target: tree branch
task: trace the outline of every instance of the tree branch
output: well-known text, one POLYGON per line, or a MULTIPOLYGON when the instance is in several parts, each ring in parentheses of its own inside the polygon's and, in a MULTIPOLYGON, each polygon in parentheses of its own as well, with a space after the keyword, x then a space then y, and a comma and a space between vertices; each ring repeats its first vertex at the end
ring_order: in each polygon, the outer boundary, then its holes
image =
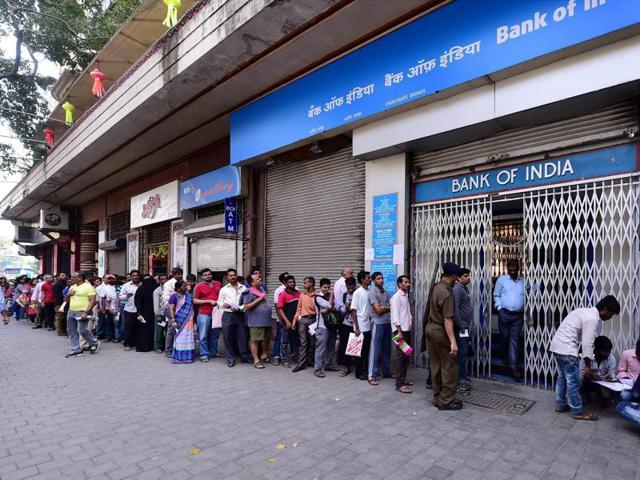
POLYGON ((54 15, 47 13, 41 12, 31 9, 20 7, 18 7, 13 10, 37 15, 53 19, 63 24, 69 32, 73 34, 74 36, 78 37, 80 36, 78 32, 64 19, 54 15))

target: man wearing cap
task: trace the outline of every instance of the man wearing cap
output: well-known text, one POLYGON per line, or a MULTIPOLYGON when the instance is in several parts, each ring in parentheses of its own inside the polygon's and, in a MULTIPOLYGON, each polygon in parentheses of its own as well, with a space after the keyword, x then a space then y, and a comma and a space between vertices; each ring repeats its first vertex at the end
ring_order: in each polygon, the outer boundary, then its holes
POLYGON ((458 349, 454 329, 454 312, 455 304, 452 289, 460 274, 460 268, 456 264, 447 262, 442 265, 443 272, 440 282, 434 286, 430 296, 425 333, 427 341, 431 367, 433 394, 433 405, 440 410, 460 410, 463 404, 455 399, 458 380, 458 363, 457 359, 458 349))
POLYGON ((107 343, 115 340, 115 328, 114 319, 118 304, 115 287, 113 284, 115 280, 115 275, 108 274, 104 276, 102 284, 97 287, 96 290, 98 309, 97 338, 100 340, 106 339, 107 343))

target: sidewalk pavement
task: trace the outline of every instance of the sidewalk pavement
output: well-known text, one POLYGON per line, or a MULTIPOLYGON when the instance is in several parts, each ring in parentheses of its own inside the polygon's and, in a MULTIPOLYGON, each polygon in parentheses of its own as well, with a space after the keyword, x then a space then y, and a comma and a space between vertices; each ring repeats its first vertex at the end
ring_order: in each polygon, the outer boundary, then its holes
POLYGON ((1 480, 32 479, 194 479, 387 479, 574 479, 639 479, 640 430, 617 416, 612 409, 602 413, 599 422, 577 422, 565 414, 555 414, 552 393, 529 388, 475 380, 474 387, 534 400, 536 404, 523 416, 510 415, 471 405, 458 412, 441 412, 430 405, 431 392, 424 390, 424 370, 412 370, 409 378, 417 383, 411 396, 395 393, 393 380, 382 380, 379 387, 329 372, 324 380, 313 377, 311 368, 295 374, 283 368, 270 366, 261 371, 243 364, 228 369, 223 359, 189 365, 172 365, 165 357, 152 353, 124 352, 119 344, 104 344, 98 354, 66 359, 67 339, 43 330, 33 331, 28 323, 15 321, 0 330, 0 476, 1 480))

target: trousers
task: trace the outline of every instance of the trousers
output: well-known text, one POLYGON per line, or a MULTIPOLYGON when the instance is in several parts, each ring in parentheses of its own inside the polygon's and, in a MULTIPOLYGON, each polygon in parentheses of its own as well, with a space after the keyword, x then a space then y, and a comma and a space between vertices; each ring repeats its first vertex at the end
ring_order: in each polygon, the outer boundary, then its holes
POLYGON ((426 331, 428 348, 431 367, 431 373, 433 393, 433 403, 437 406, 446 406, 454 400, 456 395, 458 379, 458 361, 450 355, 451 344, 446 332, 444 325, 438 324, 432 321, 428 322, 426 331))
POLYGON ((370 354, 371 338, 371 330, 366 332, 361 332, 361 335, 363 335, 363 343, 360 357, 353 357, 353 361, 355 364, 355 373, 356 377, 366 377, 368 372, 368 367, 370 354))
MULTIPOLYGON (((396 384, 397 389, 401 387, 406 384, 407 378, 407 374, 410 363, 411 357, 404 354, 402 350, 399 347, 395 346, 396 354, 397 365, 396 384)), ((403 337, 407 344, 411 345, 411 331, 402 331, 403 337)))
POLYGON ((282 361, 290 364, 299 360, 299 336, 297 330, 292 330, 285 325, 282 327, 281 350, 281 357, 282 361))
POLYGON ((376 378, 378 374, 378 368, 381 363, 382 365, 383 375, 387 375, 391 374, 390 364, 391 346, 391 324, 376 324, 374 323, 372 327, 372 335, 369 365, 368 377, 370 380, 376 378))
POLYGON ((558 369, 558 376, 555 389, 556 403, 556 410, 563 410, 568 404, 573 415, 581 415, 583 411, 582 399, 580 393, 580 358, 576 356, 556 354, 555 352, 554 355, 558 369))
POLYGON ((518 366, 518 349, 519 339, 524 326, 524 316, 523 312, 513 312, 503 309, 498 312, 498 321, 504 357, 508 362, 510 369, 515 370, 518 366))
POLYGON ((111 311, 107 311, 104 313, 99 313, 98 316, 97 331, 97 335, 98 339, 106 338, 107 340, 111 340, 115 338, 115 332, 114 315, 111 311))
POLYGON ((339 338, 340 336, 338 351, 338 364, 345 366, 350 368, 353 362, 353 357, 349 356, 345 354, 346 348, 350 333, 353 333, 353 328, 351 325, 341 324, 339 330, 339 338))
POLYGON ((247 330, 243 313, 224 312, 222 318, 222 330, 225 347, 225 357, 227 361, 234 361, 239 357, 243 362, 250 363, 250 357, 248 347, 248 339, 247 330))
POLYGON ((55 327, 55 304, 53 303, 45 303, 44 310, 46 321, 46 326, 50 329, 54 329, 55 327))
POLYGON ((129 312, 125 310, 124 313, 124 341, 123 343, 125 347, 135 347, 135 325, 137 321, 137 313, 133 312, 129 312))
POLYGON ((297 327, 299 338, 299 359, 298 363, 305 365, 312 358, 313 340, 308 330, 309 326, 317 320, 314 317, 304 316, 299 318, 297 327))
POLYGON ((89 346, 97 345, 98 341, 93 335, 89 327, 89 320, 81 320, 81 315, 85 312, 77 311, 69 311, 67 318, 67 326, 71 349, 72 353, 83 351, 80 345, 80 336, 86 341, 89 346))

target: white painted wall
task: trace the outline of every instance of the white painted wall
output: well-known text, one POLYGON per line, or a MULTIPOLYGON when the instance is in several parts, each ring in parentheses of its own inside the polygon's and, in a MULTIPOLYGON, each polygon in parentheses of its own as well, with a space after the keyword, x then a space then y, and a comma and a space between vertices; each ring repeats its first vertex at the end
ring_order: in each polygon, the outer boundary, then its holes
MULTIPOLYGON (((408 223, 408 210, 409 200, 408 196, 407 157, 405 153, 401 153, 369 161, 365 165, 365 195, 366 199, 365 216, 365 248, 372 248, 373 212, 373 196, 398 192, 397 244, 405 244, 405 262, 408 257, 407 252, 408 247, 405 233, 408 223)), ((405 265, 398 265, 396 271, 398 275, 405 274, 405 265)), ((365 261, 365 269, 371 271, 371 261, 365 261)))
POLYGON ((531 71, 436 102, 355 129, 353 133, 353 155, 361 155, 396 145, 508 115, 640 79, 640 36, 636 36, 531 71))

